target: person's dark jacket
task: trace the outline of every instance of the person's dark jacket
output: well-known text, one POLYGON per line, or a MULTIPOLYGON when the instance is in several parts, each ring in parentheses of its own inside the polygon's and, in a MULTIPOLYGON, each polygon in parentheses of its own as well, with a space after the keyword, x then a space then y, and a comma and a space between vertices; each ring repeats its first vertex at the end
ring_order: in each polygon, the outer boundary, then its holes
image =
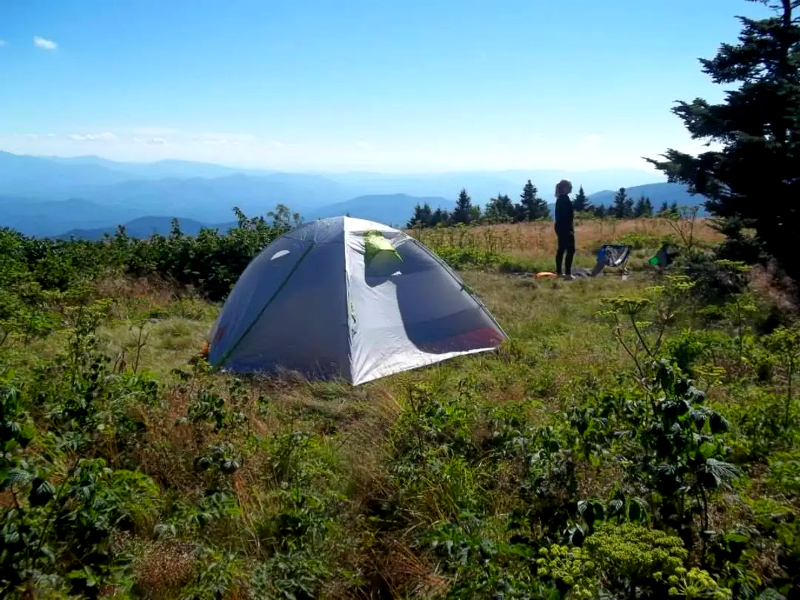
POLYGON ((555 206, 555 228, 558 233, 572 233, 574 230, 574 210, 573 205, 568 195, 560 195, 557 199, 555 206))

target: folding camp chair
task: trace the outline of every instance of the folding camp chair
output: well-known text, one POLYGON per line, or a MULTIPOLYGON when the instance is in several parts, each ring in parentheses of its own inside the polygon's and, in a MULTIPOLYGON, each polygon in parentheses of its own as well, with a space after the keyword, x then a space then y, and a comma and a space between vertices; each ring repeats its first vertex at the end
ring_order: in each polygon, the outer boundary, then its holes
POLYGON ((622 278, 627 280, 628 271, 626 265, 632 249, 632 247, 627 245, 604 245, 599 248, 597 262, 590 276, 597 276, 607 267, 622 268, 622 278))

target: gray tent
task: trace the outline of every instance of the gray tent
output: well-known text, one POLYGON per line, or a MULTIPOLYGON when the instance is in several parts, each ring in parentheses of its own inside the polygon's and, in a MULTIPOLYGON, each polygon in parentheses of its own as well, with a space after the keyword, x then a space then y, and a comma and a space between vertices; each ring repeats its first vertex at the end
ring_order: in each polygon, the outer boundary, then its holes
POLYGON ((346 217, 337 217, 310 222, 278 238, 254 259, 237 282, 211 331, 209 355, 210 364, 230 371, 247 372, 291 370, 313 377, 340 377, 356 385, 385 376, 467 354, 493 350, 507 337, 484 305, 466 287, 462 280, 429 250, 405 233, 378 223, 346 217))

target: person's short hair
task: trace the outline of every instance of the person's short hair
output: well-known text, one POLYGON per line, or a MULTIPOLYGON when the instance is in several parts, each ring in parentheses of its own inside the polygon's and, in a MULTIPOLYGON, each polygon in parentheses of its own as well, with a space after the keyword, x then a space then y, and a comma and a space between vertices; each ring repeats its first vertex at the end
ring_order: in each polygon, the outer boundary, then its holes
POLYGON ((565 193, 567 189, 571 186, 571 182, 569 180, 563 179, 556 185, 555 192, 555 196, 557 197, 565 193))

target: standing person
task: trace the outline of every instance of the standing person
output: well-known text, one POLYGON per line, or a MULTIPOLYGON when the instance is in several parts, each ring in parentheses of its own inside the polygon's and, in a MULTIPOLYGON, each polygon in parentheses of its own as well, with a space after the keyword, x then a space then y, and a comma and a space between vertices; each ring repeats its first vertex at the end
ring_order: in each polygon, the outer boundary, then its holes
POLYGON ((555 231, 558 243, 556 258, 556 272, 559 277, 563 276, 566 280, 573 280, 571 272, 575 248, 574 226, 573 222, 574 210, 572 202, 568 194, 572 193, 572 183, 567 180, 562 180, 557 185, 555 191, 556 198, 555 211, 555 231), (564 269, 562 272, 562 258, 564 262, 564 269))

